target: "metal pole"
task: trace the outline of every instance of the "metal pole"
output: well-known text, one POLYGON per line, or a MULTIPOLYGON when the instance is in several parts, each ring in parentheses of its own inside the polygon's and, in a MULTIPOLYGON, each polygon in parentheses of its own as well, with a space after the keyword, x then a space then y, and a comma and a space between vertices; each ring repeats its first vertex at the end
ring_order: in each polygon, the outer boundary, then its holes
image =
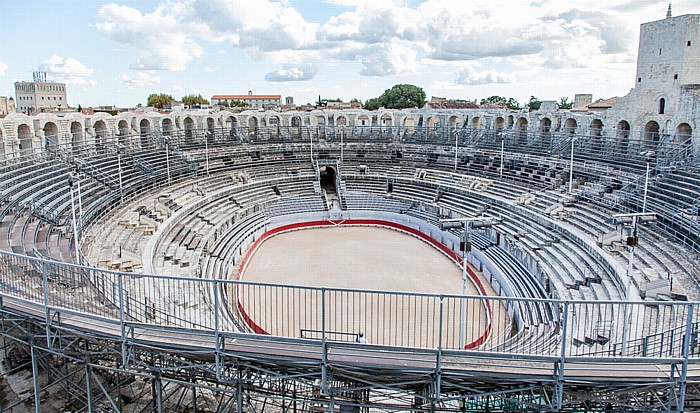
POLYGON ((90 360, 91 359, 87 358, 85 366, 86 376, 86 390, 87 396, 88 412, 91 413, 94 411, 93 405, 92 388, 92 384, 90 360))
POLYGON ((462 253, 462 287, 461 296, 462 294, 461 303, 460 328, 460 349, 464 349, 466 344, 465 342, 466 330, 466 304, 464 296, 466 295, 467 273, 467 251, 469 243, 470 234, 469 227, 469 223, 465 222, 463 231, 466 233, 466 243, 464 246, 462 253))
POLYGON ((500 176, 502 179, 503 174, 504 164, 504 147, 505 137, 502 137, 501 144, 501 150, 500 169, 500 176))
POLYGON ((571 145, 570 166, 569 187, 569 193, 573 192, 572 191, 573 179, 573 172, 574 152, 574 147, 575 139, 573 136, 571 139, 571 145))
MULTIPOLYGON (((310 154, 312 165, 313 163, 313 134, 310 134, 310 154)), ((320 134, 320 129, 319 132, 320 134)))
POLYGON ((123 195, 123 187, 122 176, 121 155, 121 149, 118 148, 117 152, 118 156, 118 176, 119 180, 120 200, 122 204, 124 202, 123 195))
POLYGON ((79 243, 77 227, 76 212, 74 197, 73 188, 73 182, 72 177, 69 177, 69 185, 71 201, 71 207, 73 223, 73 227, 74 243, 76 260, 75 262, 79 264, 80 262, 79 247, 79 243))
POLYGON ((647 200, 648 190, 648 186, 650 170, 650 163, 647 159, 646 168, 645 184, 644 188, 643 203, 642 213, 646 213, 647 200))
POLYGON ((38 365, 37 360, 37 356, 33 338, 30 339, 31 351, 31 358, 32 370, 35 408, 35 413, 41 413, 40 395, 39 378, 38 365))
POLYGON ((454 163, 454 171, 458 170, 457 169, 458 159, 458 131, 456 130, 454 131, 455 139, 455 144, 454 163))
POLYGON ((208 144, 208 137, 207 133, 205 133, 205 153, 206 171, 208 177, 209 175, 209 163, 208 144))
MULTIPOLYGON (((634 253, 635 246, 631 246, 628 258, 628 266, 625 297, 628 302, 631 300, 631 283, 633 271, 634 253)), ((621 355, 626 356, 627 341, 629 333, 628 330, 628 323, 630 315, 629 303, 625 303, 624 311, 623 330, 621 348, 621 355)), ((636 236, 637 217, 635 215, 632 219, 632 236, 636 236)))
POLYGON ((79 213, 78 215, 82 220, 83 213, 82 204, 81 187, 81 183, 78 175, 76 175, 77 185, 77 192, 78 204, 79 208, 78 209, 79 213))
POLYGON ((166 166, 167 172, 168 184, 172 183, 171 182, 170 164, 169 159, 169 146, 166 142, 165 148, 166 154, 166 166))
POLYGON ((344 153, 344 129, 341 128, 340 132, 341 138, 341 147, 340 160, 342 164, 344 153))

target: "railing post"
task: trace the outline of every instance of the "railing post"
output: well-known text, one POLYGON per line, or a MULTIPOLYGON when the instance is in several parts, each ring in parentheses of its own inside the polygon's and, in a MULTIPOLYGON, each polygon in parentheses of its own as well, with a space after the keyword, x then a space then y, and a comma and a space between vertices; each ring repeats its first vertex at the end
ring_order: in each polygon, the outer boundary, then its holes
POLYGON ((124 303, 125 305, 124 295, 123 274, 118 272, 117 279, 118 283, 119 305, 119 314, 120 332, 121 342, 122 364, 123 366, 127 366, 126 336, 125 317, 125 312, 124 303))
POLYGON ((441 370, 443 342, 443 328, 444 306, 444 296, 440 294, 439 314, 438 347, 436 364, 435 385, 435 392, 434 403, 438 403, 441 398, 441 370))
POLYGON ((556 410, 562 410, 563 398, 564 377, 567 342, 567 335, 569 311, 569 301, 564 301, 563 314, 561 328, 562 328, 561 335, 561 348, 559 364, 557 371, 557 383, 556 406, 556 410))
POLYGON ((691 337, 695 304, 690 304, 688 307, 686 324, 685 329, 685 333, 682 351, 682 356, 683 360, 682 365, 680 381, 679 398, 679 402, 678 411, 683 411, 687 384, 686 385, 688 365, 690 352, 690 347, 692 343, 691 337))
POLYGON ((327 354, 326 331, 325 313, 326 289, 321 287, 321 320, 322 342, 322 361, 321 365, 322 383, 322 392, 328 392, 327 373, 327 354))
POLYGON ((215 369, 217 381, 221 380, 220 352, 219 333, 219 308, 218 285, 218 281, 214 278, 213 284, 214 306, 214 314, 215 356, 215 369))
POLYGON ((51 319, 50 312, 48 304, 49 299, 48 276, 46 266, 46 261, 42 259, 41 264, 42 283, 43 293, 43 302, 45 317, 45 329, 46 333, 47 347, 51 347, 50 337, 51 319))

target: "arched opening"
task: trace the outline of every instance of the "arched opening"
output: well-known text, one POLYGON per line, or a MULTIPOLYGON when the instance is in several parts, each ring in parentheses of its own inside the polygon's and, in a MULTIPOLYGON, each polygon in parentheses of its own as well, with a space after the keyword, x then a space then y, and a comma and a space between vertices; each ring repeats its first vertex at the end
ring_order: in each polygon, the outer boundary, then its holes
POLYGON ((226 120, 226 126, 229 131, 229 137, 233 137, 237 136, 236 130, 238 123, 237 125, 237 120, 234 116, 229 116, 226 120))
POLYGON ((509 115, 507 119, 506 126, 507 129, 512 129, 514 124, 514 117, 513 115, 509 115))
POLYGON ((564 133, 569 136, 574 135, 578 126, 576 120, 572 118, 570 118, 565 121, 564 128, 564 133))
POLYGON ((77 150, 80 146, 84 144, 83 139, 83 128, 80 122, 75 121, 71 123, 71 135, 72 139, 71 141, 73 150, 77 150))
POLYGON ((207 127, 207 131, 206 136, 208 146, 209 145, 213 145, 215 142, 215 121, 213 118, 209 117, 206 120, 207 127))
POLYGON ((337 174, 334 168, 329 166, 320 166, 320 183, 322 188, 329 194, 334 194, 336 191, 336 178, 337 174))
POLYGON ((258 136, 257 135, 257 130, 259 123, 258 119, 256 117, 252 116, 248 119, 248 135, 252 137, 258 136))
POLYGON ((193 139, 195 127, 194 120, 190 117, 186 117, 183 122, 185 139, 185 143, 187 144, 191 144, 193 143, 193 139))
POLYGON ((589 126, 589 131, 590 135, 593 139, 592 146, 591 148, 594 153, 602 151, 602 145, 601 140, 603 128, 603 122, 599 119, 594 119, 589 126))
POLYGON ((6 153, 5 144, 6 143, 4 138, 2 128, 0 128, 0 160, 4 160, 7 159, 6 153))
POLYGON ((44 134, 45 148, 48 150, 55 150, 57 146, 60 142, 58 136, 58 128, 56 124, 52 122, 47 122, 44 126, 43 130, 44 134))
POLYGON ((517 136, 519 144, 523 145, 527 144, 527 138, 528 120, 523 117, 519 117, 516 122, 516 126, 517 136))
POLYGON ((505 129, 505 120, 504 118, 499 116, 495 119, 494 124, 496 132, 499 133, 503 132, 505 129))
POLYGON ((122 120, 118 122, 119 138, 119 143, 123 145, 124 145, 126 141, 126 137, 129 135, 130 131, 128 123, 126 120, 122 120))
POLYGON ((543 146, 548 147, 551 142, 551 129, 552 123, 550 119, 546 117, 540 120, 539 131, 541 140, 543 146))
POLYGON ((666 102, 665 98, 660 98, 659 100, 659 104, 658 113, 662 115, 665 114, 666 102))
POLYGON ((356 125, 359 126, 370 126, 369 120, 368 116, 364 115, 360 115, 357 119, 358 124, 356 125))
POLYGON ((147 119, 142 119, 139 124, 140 135, 140 139, 141 147, 145 148, 149 147, 149 143, 148 138, 150 134, 151 130, 151 122, 147 119))
POLYGON ((340 116, 336 118, 335 124, 338 126, 346 126, 347 124, 347 120, 344 116, 340 116))
POLYGON ((682 123, 677 126, 676 131, 676 142, 684 144, 690 144, 692 135, 692 127, 687 123, 682 123))
POLYGON ((106 141, 107 137, 107 127, 105 121, 99 120, 93 125, 95 136, 95 145, 102 145, 106 141))
POLYGON ((481 126, 481 121, 480 117, 476 116, 472 118, 471 123, 471 127, 474 129, 479 129, 481 126))
POLYGON ((393 122, 392 117, 388 114, 383 114, 380 119, 380 126, 385 127, 389 127, 393 126, 393 122))
POLYGON ((448 126, 450 130, 456 129, 458 126, 458 120, 457 116, 451 116, 448 120, 448 126))
POLYGON ((32 142, 31 128, 26 124, 22 124, 18 126, 17 135, 19 139, 19 149, 21 155, 26 155, 31 153, 33 147, 32 142))
POLYGON ((616 135, 617 139, 617 147, 619 153, 626 153, 628 149, 631 126, 626 120, 622 120, 618 122, 616 135))
POLYGON ((652 142, 658 142, 660 138, 660 128, 659 124, 655 121, 649 121, 645 126, 645 141, 652 142))
POLYGON ((171 119, 169 118, 165 118, 164 120, 163 118, 161 129, 162 129, 162 133, 167 136, 171 135, 172 132, 174 128, 173 127, 173 123, 171 119))

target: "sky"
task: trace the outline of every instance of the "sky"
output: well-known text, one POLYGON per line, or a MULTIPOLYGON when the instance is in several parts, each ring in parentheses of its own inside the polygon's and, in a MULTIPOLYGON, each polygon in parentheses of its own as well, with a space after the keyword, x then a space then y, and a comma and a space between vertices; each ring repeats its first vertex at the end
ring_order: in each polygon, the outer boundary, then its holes
MULTIPOLYGON (((33 70, 46 71, 48 80, 67 83, 68 101, 72 107, 106 105, 131 107, 144 103, 150 93, 167 93, 178 99, 187 94, 200 94, 207 99, 216 94, 276 94, 293 97, 296 104, 314 103, 318 98, 366 101, 396 84, 415 84, 431 96, 471 100, 497 95, 525 102, 533 95, 542 100, 572 99, 575 93, 592 93, 595 99, 626 95, 634 85, 640 23, 665 18, 668 2, 652 0, 280 0, 41 0, 33 2, 3 0, 0 4, 0 26, 4 35, 0 51, 0 96, 14 96, 14 81, 31 81, 33 70)), ((674 16, 700 12, 700 0, 675 0, 672 5, 674 16)))

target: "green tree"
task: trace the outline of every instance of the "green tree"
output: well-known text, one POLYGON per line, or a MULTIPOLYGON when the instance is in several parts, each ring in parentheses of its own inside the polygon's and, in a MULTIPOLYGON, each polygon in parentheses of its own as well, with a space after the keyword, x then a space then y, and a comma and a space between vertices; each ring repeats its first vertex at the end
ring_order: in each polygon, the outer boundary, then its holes
POLYGON ((369 110, 375 110, 381 107, 389 109, 398 109, 418 107, 424 107, 426 100, 426 95, 422 88, 413 85, 405 84, 394 85, 392 88, 386 90, 381 96, 367 100, 363 106, 369 110))
POLYGON ((150 94, 147 99, 147 106, 150 106, 163 109, 162 108, 174 99, 171 95, 162 93, 160 94, 150 94))
POLYGON ((506 104, 508 109, 515 110, 523 109, 519 102, 515 99, 513 98, 509 98, 506 104))
POLYGON ((572 109, 573 107, 573 102, 569 102, 568 99, 568 97, 562 97, 560 100, 559 104, 558 102, 558 107, 561 109, 572 109))
POLYGON ((239 100, 232 100, 229 104, 230 107, 247 107, 248 105, 248 104, 239 100))
POLYGON ((499 96, 494 95, 487 98, 481 99, 480 103, 481 105, 492 104, 500 104, 505 105, 509 102, 508 101, 505 97, 499 96))
POLYGON ((537 97, 533 96, 532 95, 527 105, 529 111, 536 111, 540 109, 542 103, 537 97))
POLYGON ((181 101, 182 101, 184 105, 188 106, 199 105, 208 105, 209 101, 205 99, 201 96, 201 94, 196 95, 190 94, 192 95, 186 95, 182 97, 181 101))

